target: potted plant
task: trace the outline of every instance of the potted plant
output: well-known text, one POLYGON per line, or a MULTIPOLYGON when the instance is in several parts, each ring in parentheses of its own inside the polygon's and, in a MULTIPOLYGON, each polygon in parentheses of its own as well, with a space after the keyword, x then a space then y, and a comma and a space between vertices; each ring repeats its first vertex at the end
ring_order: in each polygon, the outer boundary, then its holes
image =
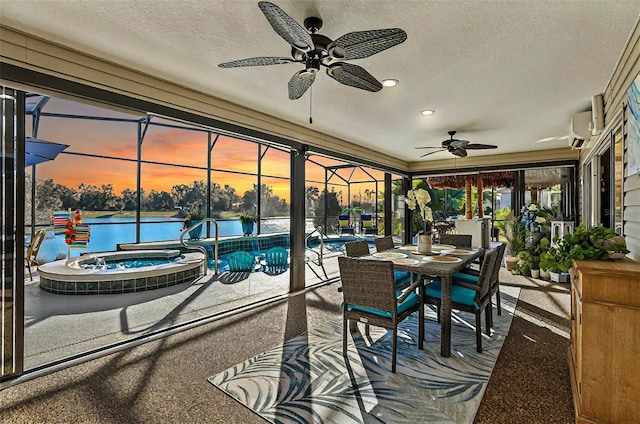
POLYGON ((257 219, 255 215, 252 214, 247 212, 248 213, 245 213, 241 214, 239 218, 242 226, 244 236, 248 236, 252 235, 254 229, 254 225, 257 219))
MULTIPOLYGON (((204 211, 198 207, 194 207, 190 212, 186 214, 184 218, 183 223, 181 230, 184 230, 190 228, 198 223, 204 219, 205 217, 204 211)), ((188 232, 190 239, 198 239, 201 237, 203 226, 199 226, 188 232)))
POLYGON ((512 271, 517 265, 518 259, 516 255, 526 247, 526 228, 519 219, 511 217, 505 223, 505 234, 508 253, 505 260, 505 264, 508 271, 512 271))
POLYGON ((533 264, 532 260, 532 256, 527 250, 523 250, 518 253, 517 258, 517 262, 516 267, 512 270, 512 274, 517 275, 526 275, 524 276, 530 275, 533 264))
POLYGON ((532 257, 531 276, 534 278, 538 278, 549 279, 550 277, 548 270, 541 265, 542 260, 541 257, 544 253, 548 252, 550 245, 549 239, 546 237, 542 237, 531 245, 528 250, 532 257))

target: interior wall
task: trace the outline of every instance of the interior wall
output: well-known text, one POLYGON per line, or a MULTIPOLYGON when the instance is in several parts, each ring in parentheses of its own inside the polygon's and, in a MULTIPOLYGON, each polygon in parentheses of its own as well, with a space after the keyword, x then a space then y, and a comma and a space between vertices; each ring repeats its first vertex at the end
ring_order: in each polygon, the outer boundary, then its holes
MULTIPOLYGON (((611 124, 620 119, 620 112, 626 104, 627 91, 636 77, 640 72, 640 21, 637 21, 621 54, 620 58, 604 91, 604 102, 605 126, 611 124)), ((623 220, 624 224, 623 231, 628 248, 632 252, 628 255, 635 260, 640 261, 640 174, 624 177, 623 192, 623 220)), ((581 164, 580 171, 582 171, 582 164, 593 156, 593 151, 599 148, 602 142, 606 141, 609 137, 603 137, 587 149, 581 151, 581 164)), ((628 161, 627 153, 625 150, 624 161, 624 175, 626 175, 626 168, 628 161)), ((624 138, 626 143, 628 129, 625 121, 624 130, 624 138)))

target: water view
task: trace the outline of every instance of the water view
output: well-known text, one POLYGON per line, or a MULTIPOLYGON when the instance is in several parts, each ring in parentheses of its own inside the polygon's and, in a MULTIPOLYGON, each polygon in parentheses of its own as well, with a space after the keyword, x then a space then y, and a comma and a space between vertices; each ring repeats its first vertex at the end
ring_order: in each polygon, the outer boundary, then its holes
MULTIPOLYGON (((102 218, 84 218, 83 222, 91 225, 91 234, 88 249, 71 249, 71 257, 77 257, 84 253, 94 252, 115 251, 118 244, 135 242, 135 218, 113 217, 106 217, 102 218)), ((141 222, 141 242, 174 240, 178 240, 181 232, 182 220, 159 222, 157 217, 142 217, 141 222)), ((54 235, 52 229, 48 229, 46 238, 41 248, 38 256, 40 261, 49 262, 65 258, 67 254, 68 247, 65 242, 64 235, 54 235)), ((239 220, 218 220, 219 236, 241 236, 243 231, 239 220)), ((289 218, 285 219, 275 219, 262 221, 261 233, 285 232, 289 231, 289 218)), ((215 235, 212 225, 211 236, 215 235)), ((204 237, 206 229, 202 232, 204 237)))

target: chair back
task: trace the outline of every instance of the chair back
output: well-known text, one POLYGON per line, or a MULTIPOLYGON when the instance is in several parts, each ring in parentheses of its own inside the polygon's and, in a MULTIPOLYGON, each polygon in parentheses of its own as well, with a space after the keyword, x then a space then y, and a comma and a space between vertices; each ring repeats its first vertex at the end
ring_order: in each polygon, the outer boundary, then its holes
POLYGON ((360 222, 361 228, 372 228, 374 227, 373 222, 372 215, 368 214, 361 214, 360 217, 360 222))
POLYGON ((265 252, 265 261, 268 266, 277 266, 279 267, 288 265, 288 256, 289 256, 288 252, 285 248, 281 247, 272 247, 265 252))
POLYGON ((369 255, 370 251, 368 243, 366 240, 360 240, 356 241, 350 242, 345 243, 345 252, 348 257, 356 257, 369 255))
POLYGON ((446 244, 453 245, 459 248, 466 247, 472 247, 472 235, 466 234, 440 234, 439 239, 441 244, 446 244))
POLYGON ((350 227, 350 216, 348 215, 340 215, 338 216, 339 226, 341 228, 346 228, 350 227))
POLYGON ((499 273, 506 248, 506 243, 500 243, 495 249, 497 252, 494 268, 491 279, 492 281, 492 285, 497 284, 499 277, 499 273))
POLYGON ((27 249, 26 257, 25 258, 29 261, 35 261, 41 247, 46 236, 46 230, 42 229, 38 230, 32 238, 27 249))
POLYGON ((486 252, 480 269, 480 273, 478 278, 478 282, 480 289, 476 294, 476 299, 479 304, 479 300, 484 298, 490 291, 495 268, 495 264, 498 256, 498 249, 496 248, 486 252))
POLYGON ((388 261, 357 259, 340 256, 338 259, 345 305, 356 305, 391 313, 393 317, 397 315, 397 303, 393 267, 393 263, 388 261))
POLYGON ((253 272, 255 265, 255 259, 252 255, 245 251, 237 251, 228 255, 227 260, 229 267, 230 271, 235 272, 253 272))
POLYGON ((380 252, 387 250, 393 249, 395 247, 394 244, 392 236, 386 236, 384 237, 375 238, 374 240, 375 246, 377 251, 380 252))

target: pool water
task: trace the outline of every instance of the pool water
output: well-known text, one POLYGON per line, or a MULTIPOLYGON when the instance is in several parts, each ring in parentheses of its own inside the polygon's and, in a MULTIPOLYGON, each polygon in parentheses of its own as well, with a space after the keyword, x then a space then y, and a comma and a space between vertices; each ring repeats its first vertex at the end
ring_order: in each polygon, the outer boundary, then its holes
POLYGON ((79 264, 81 269, 105 269, 109 270, 126 269, 140 268, 152 266, 158 266, 176 262, 184 258, 184 256, 180 256, 169 259, 163 258, 126 259, 111 261, 106 261, 102 258, 96 258, 95 262, 79 264))

